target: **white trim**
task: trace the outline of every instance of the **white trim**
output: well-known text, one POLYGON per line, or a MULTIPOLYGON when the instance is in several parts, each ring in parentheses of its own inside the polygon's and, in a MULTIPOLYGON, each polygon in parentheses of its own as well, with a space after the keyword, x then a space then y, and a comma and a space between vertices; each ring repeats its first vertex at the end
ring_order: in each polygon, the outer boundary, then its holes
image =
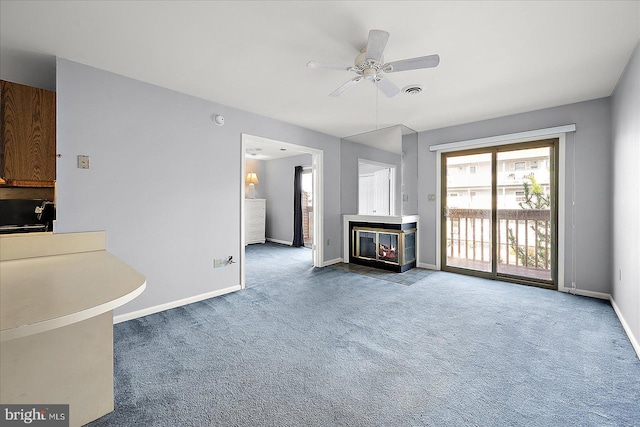
POLYGON ((276 239, 270 238, 266 238, 267 241, 279 244, 290 246, 292 245, 292 241, 287 241, 276 239))
POLYGON ((115 324, 153 314, 163 311, 186 305, 237 291, 242 289, 240 284, 233 286, 194 296, 154 306, 120 315, 114 316, 113 323, 115 324))
POLYGON ((542 137, 546 137, 562 133, 572 132, 576 131, 576 124, 570 124, 566 125, 509 134, 493 136, 469 140, 437 144, 429 146, 429 151, 453 151, 478 147, 486 147, 496 145, 500 145, 506 142, 515 142, 519 140, 527 140, 536 139, 542 137))
POLYGON ((335 258, 335 259, 324 262, 323 267, 329 266, 335 264, 344 262, 342 258, 335 258))
POLYGON ((563 292, 574 295, 589 297, 598 299, 607 300, 611 300, 610 294, 595 291, 591 291, 582 289, 565 289, 563 292))
POLYGON ((439 152, 436 156, 436 221, 435 238, 436 236, 435 265, 437 270, 441 270, 442 265, 441 254, 441 239, 442 203, 441 184, 442 166, 442 161, 441 163, 442 156, 439 152))
POLYGON ((348 221, 359 222, 379 223, 392 224, 403 224, 415 222, 418 222, 420 216, 416 215, 393 216, 379 215, 361 215, 343 214, 343 221, 348 225, 348 221))
POLYGON ((245 289, 245 261, 246 257, 245 250, 246 245, 245 222, 245 188, 246 166, 246 148, 245 135, 241 133, 241 163, 240 186, 240 238, 240 250, 239 263, 240 277, 239 277, 241 289, 245 289))
POLYGON ((622 314, 614 300, 612 296, 610 296, 610 300, 611 304, 623 327, 639 359, 640 359, 640 344, 633 334, 633 333, 627 322, 625 320, 622 314))
MULTIPOLYGON (((561 291, 565 291, 565 244, 566 246, 565 237, 565 206, 566 190, 565 186, 566 180, 566 169, 565 165, 566 153, 566 133, 558 135, 559 144, 558 155, 556 166, 558 169, 558 192, 556 200, 556 207, 558 216, 557 231, 557 284, 557 289, 561 291)), ((575 164, 571 166, 575 169, 575 164)))
POLYGON ((432 270, 439 270, 439 269, 436 264, 421 263, 417 263, 417 267, 420 268, 432 270))
POLYGON ((314 236, 312 244, 312 249, 313 265, 319 267, 324 266, 324 154, 322 150, 309 150, 313 154, 312 161, 312 175, 314 219, 314 236))

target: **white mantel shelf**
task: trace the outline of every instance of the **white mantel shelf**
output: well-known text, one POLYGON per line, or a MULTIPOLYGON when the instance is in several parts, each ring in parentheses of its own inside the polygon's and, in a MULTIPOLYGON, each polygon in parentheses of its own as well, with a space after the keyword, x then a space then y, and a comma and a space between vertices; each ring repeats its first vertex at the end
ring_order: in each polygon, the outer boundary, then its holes
MULTIPOLYGON (((392 216, 376 215, 363 215, 345 214, 343 217, 343 263, 349 263, 349 233, 350 229, 349 224, 351 222, 375 223, 384 224, 391 224, 398 225, 410 223, 414 223, 419 224, 419 215, 392 216)), ((416 243, 416 249, 419 247, 416 243)), ((418 255, 416 252, 416 260, 418 255)))

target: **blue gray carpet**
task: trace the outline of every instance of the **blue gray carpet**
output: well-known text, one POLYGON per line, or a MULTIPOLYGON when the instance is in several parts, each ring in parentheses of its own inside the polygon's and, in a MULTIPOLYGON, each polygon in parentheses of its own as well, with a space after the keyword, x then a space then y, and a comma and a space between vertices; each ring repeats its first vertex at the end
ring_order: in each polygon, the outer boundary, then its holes
POLYGON ((640 363, 609 302, 546 290, 439 272, 435 272, 408 286, 339 269, 311 267, 311 255, 308 249, 268 244, 247 247, 246 290, 115 325, 115 411, 94 422, 92 426, 530 426, 640 426, 640 363))

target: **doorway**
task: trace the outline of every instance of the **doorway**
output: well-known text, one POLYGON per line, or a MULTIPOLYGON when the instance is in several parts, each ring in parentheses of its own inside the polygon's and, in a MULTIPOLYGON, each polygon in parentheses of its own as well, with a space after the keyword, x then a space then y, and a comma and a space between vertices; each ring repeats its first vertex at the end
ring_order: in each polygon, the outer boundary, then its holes
MULTIPOLYGON (((324 267, 324 261, 323 247, 319 242, 323 242, 323 151, 301 145, 274 140, 253 135, 242 134, 241 151, 241 205, 241 227, 240 276, 241 288, 245 289, 245 265, 246 261, 245 238, 246 234, 245 213, 245 193, 247 173, 245 155, 251 149, 260 154, 257 158, 265 159, 270 158, 283 158, 296 155, 310 155, 311 165, 304 169, 302 176, 304 189, 307 196, 307 232, 305 238, 305 247, 310 249, 312 267, 324 267), (267 154, 271 152, 271 157, 267 154)), ((269 199, 266 200, 267 222, 269 219, 269 199)), ((282 203, 291 207, 286 211, 293 216, 293 205, 282 203)), ((279 241, 271 238, 272 242, 289 244, 292 242, 279 241)), ((293 169, 292 169, 289 183, 293 186, 293 169)), ((265 181, 260 181, 261 186, 265 186, 265 181)), ((293 232, 293 218, 290 225, 293 232)), ((290 194, 293 195, 293 187, 290 194)), ((270 206, 275 207, 273 202, 270 206)))
POLYGON ((442 154, 441 182, 442 186, 441 256, 442 270, 557 289, 557 225, 558 139, 545 140, 447 153, 442 154))

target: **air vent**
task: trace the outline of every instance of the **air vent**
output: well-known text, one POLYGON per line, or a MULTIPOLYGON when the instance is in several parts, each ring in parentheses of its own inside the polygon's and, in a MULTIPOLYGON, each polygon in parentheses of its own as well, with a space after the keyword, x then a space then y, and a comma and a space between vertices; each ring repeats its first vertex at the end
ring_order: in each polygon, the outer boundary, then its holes
POLYGON ((422 87, 418 85, 411 85, 402 89, 402 92, 413 95, 417 94, 423 91, 422 87))

